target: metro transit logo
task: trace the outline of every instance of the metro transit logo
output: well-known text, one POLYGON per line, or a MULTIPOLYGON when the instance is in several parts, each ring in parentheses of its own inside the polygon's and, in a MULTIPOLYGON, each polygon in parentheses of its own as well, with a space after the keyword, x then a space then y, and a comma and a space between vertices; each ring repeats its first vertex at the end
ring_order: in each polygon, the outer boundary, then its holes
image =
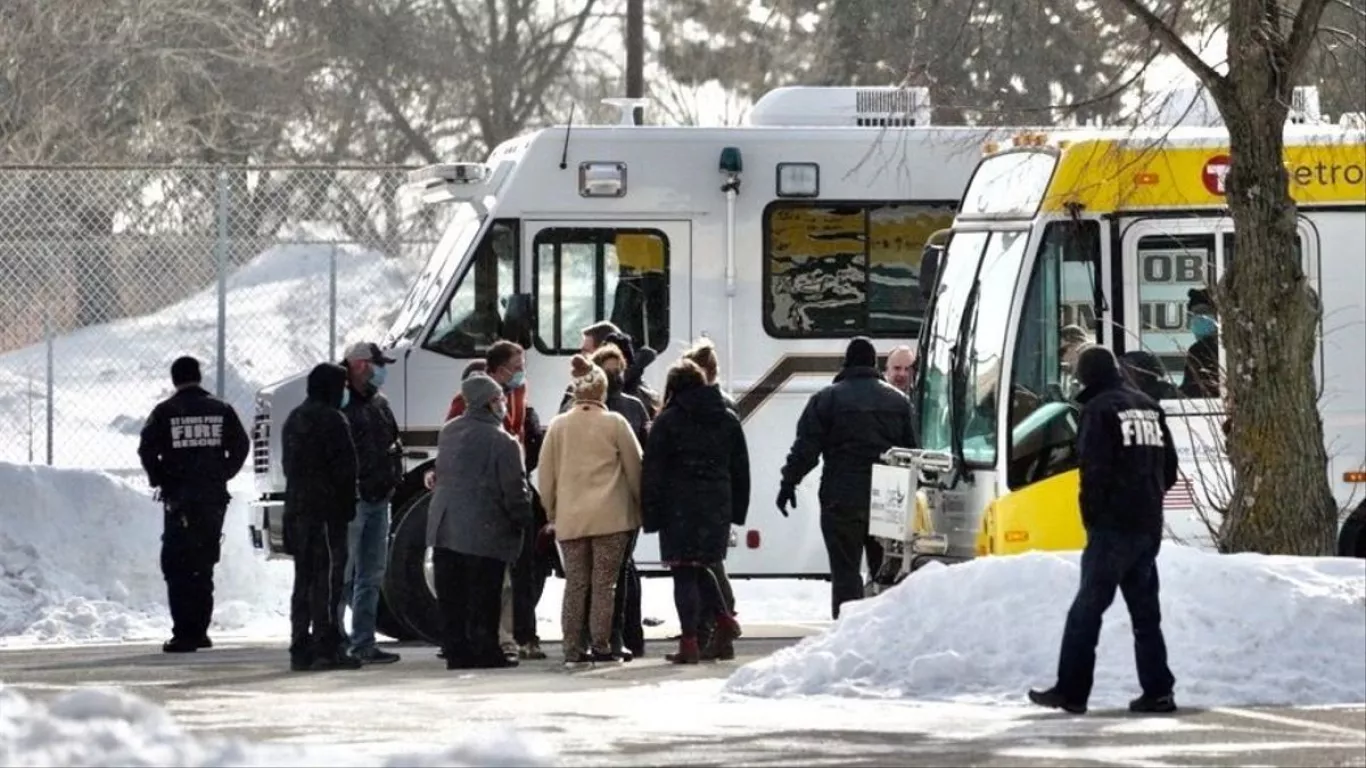
POLYGON ((1226 193, 1225 189, 1226 179, 1231 163, 1231 158, 1225 154, 1219 154, 1208 159, 1204 165, 1201 176, 1202 183, 1210 194, 1223 197, 1226 193))

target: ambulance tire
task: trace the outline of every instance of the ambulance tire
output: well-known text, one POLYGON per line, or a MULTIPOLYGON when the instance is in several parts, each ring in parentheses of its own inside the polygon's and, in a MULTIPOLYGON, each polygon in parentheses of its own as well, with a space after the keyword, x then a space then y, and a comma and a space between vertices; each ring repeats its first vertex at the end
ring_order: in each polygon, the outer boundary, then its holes
POLYGON ((1338 555, 1344 557, 1366 558, 1366 501, 1364 501, 1345 519, 1338 538, 1338 555))
POLYGON ((413 639, 432 644, 439 644, 440 630, 440 614, 435 596, 429 587, 426 574, 426 532, 431 493, 425 492, 410 505, 394 528, 391 541, 389 562, 385 575, 383 589, 384 597, 390 609, 411 633, 413 639))

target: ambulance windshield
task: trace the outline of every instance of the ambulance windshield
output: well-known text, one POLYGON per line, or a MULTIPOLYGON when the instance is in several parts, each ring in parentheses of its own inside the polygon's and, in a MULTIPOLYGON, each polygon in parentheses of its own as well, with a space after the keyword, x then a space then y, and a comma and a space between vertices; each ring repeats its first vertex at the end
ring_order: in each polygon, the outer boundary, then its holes
POLYGON ((383 342, 384 347, 391 347, 401 341, 413 339, 425 325, 444 289, 454 277, 459 266, 472 244, 483 221, 473 206, 466 203, 457 203, 454 215, 423 270, 413 284, 383 342))

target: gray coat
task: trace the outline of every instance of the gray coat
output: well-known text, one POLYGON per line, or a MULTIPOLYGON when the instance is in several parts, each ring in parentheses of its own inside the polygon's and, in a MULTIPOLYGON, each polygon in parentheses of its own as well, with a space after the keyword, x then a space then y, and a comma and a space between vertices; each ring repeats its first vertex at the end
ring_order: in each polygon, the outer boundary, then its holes
POLYGON ((430 506, 427 530, 427 546, 509 562, 515 561, 520 553, 525 527, 533 524, 531 500, 518 443, 487 409, 479 408, 447 422, 440 431, 435 469, 436 481, 430 506))

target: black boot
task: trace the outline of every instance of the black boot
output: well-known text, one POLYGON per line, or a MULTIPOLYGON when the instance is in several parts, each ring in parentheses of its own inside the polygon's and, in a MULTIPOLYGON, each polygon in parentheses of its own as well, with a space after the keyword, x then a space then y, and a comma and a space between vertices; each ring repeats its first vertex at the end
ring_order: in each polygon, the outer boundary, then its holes
POLYGON ((1065 696, 1056 686, 1045 691, 1029 690, 1028 695, 1030 701, 1039 706, 1054 709, 1059 709, 1074 714, 1085 714, 1087 710, 1086 704, 1068 701, 1065 696))
POLYGON ((1145 714, 1169 714, 1178 711, 1173 695, 1151 696, 1145 694, 1129 702, 1129 710, 1134 713, 1145 714))

